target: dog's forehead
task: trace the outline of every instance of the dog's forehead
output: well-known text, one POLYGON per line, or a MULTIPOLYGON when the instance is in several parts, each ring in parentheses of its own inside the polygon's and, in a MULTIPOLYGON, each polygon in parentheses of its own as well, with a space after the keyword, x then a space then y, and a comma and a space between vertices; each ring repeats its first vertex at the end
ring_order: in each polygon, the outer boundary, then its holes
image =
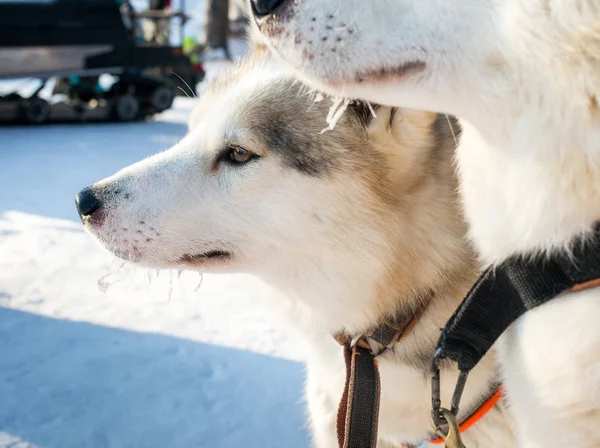
POLYGON ((233 69, 216 77, 201 96, 190 117, 188 128, 192 131, 198 127, 226 133, 237 127, 243 126, 244 116, 260 114, 260 104, 267 96, 268 91, 275 91, 277 85, 292 75, 283 69, 280 65, 271 63, 269 59, 251 57, 233 69))

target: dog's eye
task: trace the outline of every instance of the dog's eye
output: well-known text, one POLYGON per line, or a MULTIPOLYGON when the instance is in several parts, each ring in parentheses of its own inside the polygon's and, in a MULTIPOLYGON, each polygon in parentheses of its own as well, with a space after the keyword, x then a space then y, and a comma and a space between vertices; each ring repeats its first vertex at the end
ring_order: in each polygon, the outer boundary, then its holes
POLYGON ((235 164, 243 164, 248 162, 258 156, 251 152, 239 147, 230 147, 227 151, 227 159, 231 162, 235 164))

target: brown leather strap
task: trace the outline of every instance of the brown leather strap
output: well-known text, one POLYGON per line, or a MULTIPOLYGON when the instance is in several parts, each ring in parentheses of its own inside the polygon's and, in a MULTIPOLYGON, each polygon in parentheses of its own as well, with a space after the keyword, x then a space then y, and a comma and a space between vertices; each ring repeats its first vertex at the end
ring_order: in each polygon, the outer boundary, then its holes
POLYGON ((419 300, 419 308, 399 313, 392 318, 384 321, 371 330, 355 337, 345 331, 341 331, 333 335, 336 341, 344 347, 344 354, 346 366, 346 377, 344 390, 338 410, 337 421, 337 428, 338 444, 340 448, 375 448, 377 444, 377 436, 380 390, 379 372, 376 358, 401 340, 412 328, 432 298, 434 293, 430 292, 419 300))
POLYGON ((337 421, 337 428, 338 444, 340 448, 376 448, 377 442, 377 435, 380 392, 380 382, 377 361, 369 348, 360 343, 351 347, 349 343, 344 346, 344 353, 346 365, 346 379, 344 391, 338 410, 337 421))

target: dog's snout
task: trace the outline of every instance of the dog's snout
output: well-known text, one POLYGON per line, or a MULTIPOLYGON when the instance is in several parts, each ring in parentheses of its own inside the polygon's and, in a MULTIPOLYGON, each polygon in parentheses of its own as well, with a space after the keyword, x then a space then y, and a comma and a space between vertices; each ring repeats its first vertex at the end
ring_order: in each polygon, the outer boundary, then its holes
POLYGON ((102 203, 98 196, 91 187, 86 187, 78 193, 75 198, 76 205, 80 216, 85 217, 90 216, 101 207, 102 203))
POLYGON ((251 0, 252 11, 255 16, 260 17, 269 15, 275 12, 278 7, 286 1, 284 0, 251 0))

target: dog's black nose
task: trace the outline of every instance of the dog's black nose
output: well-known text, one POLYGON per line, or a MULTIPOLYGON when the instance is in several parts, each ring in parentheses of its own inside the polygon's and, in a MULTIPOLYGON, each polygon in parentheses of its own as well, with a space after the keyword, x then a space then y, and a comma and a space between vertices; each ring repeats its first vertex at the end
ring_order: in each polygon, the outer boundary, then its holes
POLYGON ((92 188, 86 187, 78 193, 75 198, 76 205, 80 216, 90 216, 101 207, 102 203, 101 202, 94 192, 92 188))
POLYGON ((277 7, 281 5, 286 0, 251 0, 251 4, 254 15, 258 17, 265 16, 273 13, 277 7))

